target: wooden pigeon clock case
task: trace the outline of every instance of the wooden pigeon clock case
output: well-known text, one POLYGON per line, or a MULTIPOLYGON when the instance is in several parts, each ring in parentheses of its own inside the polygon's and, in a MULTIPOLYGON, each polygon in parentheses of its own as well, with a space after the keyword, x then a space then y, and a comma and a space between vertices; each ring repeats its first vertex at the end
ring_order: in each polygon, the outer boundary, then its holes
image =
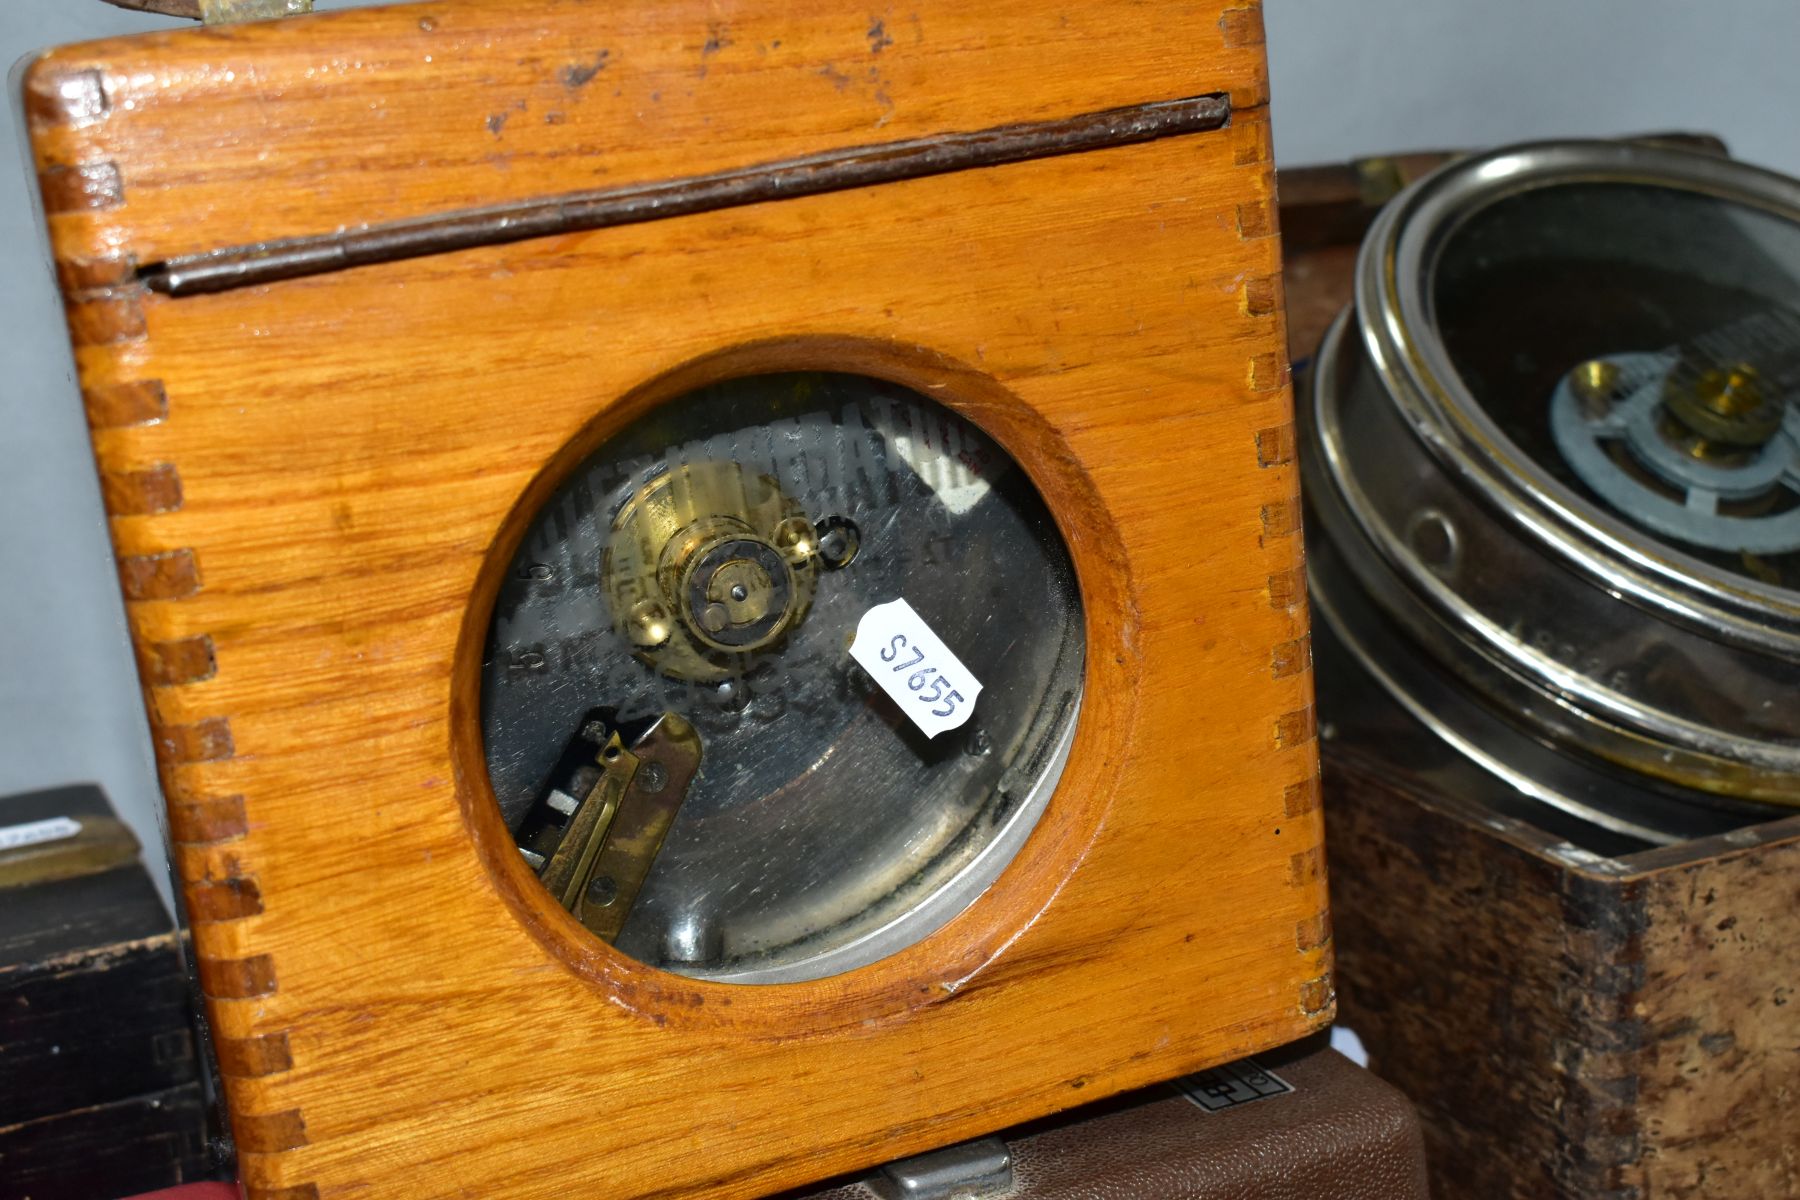
POLYGON ((168 806, 169 826, 248 1197, 754 1196, 891 1160, 1295 1039, 1328 1021, 1333 1001, 1260 9, 1237 0, 851 7, 825 0, 672 3, 450 0, 92 43, 45 54, 24 77, 30 132, 168 806))

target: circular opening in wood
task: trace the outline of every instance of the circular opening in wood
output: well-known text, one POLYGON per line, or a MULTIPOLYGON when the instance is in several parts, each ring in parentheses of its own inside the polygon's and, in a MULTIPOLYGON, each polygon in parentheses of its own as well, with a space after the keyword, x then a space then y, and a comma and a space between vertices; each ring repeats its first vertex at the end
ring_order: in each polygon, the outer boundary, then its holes
POLYGON ((974 423, 919 391, 862 373, 776 371, 709 381, 642 411, 598 441, 523 518, 523 534, 499 584, 481 662, 481 732, 491 790, 522 862, 588 933, 642 963, 697 978, 757 984, 821 978, 873 962, 919 941, 958 914, 998 878, 1042 814, 1069 754, 1082 694, 1087 633, 1073 563, 1056 522, 1027 471, 974 423))

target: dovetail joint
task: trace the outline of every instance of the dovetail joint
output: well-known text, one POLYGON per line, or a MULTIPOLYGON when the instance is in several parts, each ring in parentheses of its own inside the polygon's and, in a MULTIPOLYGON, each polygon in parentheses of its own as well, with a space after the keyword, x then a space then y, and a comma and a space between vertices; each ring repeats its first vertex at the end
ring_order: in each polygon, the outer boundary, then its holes
POLYGON ((173 841, 184 844, 203 845, 244 837, 247 832, 247 817, 241 795, 193 800, 172 800, 169 806, 170 834, 173 841))
POLYGON ((1295 497, 1264 505, 1261 509, 1261 520, 1263 528, 1262 541, 1266 545, 1268 541, 1291 536, 1299 532, 1301 525, 1301 502, 1295 497))
POLYGON ((172 846, 172 860, 184 884, 200 884, 239 879, 250 879, 251 875, 242 857, 242 839, 226 839, 201 843, 175 842, 172 846))
POLYGON ((108 113, 110 105, 102 72, 92 68, 72 71, 45 71, 33 73, 26 86, 26 112, 32 128, 81 127, 103 119, 108 113))
MULTIPOLYGON (((235 746, 228 719, 216 716, 188 725, 158 724, 154 730, 158 754, 165 766, 216 761, 231 758, 235 753, 235 746)), ((234 797, 227 802, 236 802, 241 813, 241 799, 234 797)))
POLYGON ((215 923, 241 919, 261 914, 263 909, 259 886, 254 879, 240 876, 214 880, 193 880, 187 883, 184 894, 192 921, 196 923, 215 923))
POLYGON ((1277 679, 1285 678, 1304 673, 1312 665, 1310 634, 1299 638, 1277 644, 1271 652, 1271 675, 1277 679))
POLYGON ((112 162, 91 162, 64 166, 51 166, 40 174, 40 187, 46 214, 50 216, 80 212, 104 211, 120 207, 125 202, 122 178, 117 164, 112 162))
POLYGON ((274 1153, 296 1149, 308 1145, 308 1140, 304 1123, 298 1108, 263 1114, 231 1113, 232 1134, 240 1150, 256 1153, 274 1153))
POLYGON ((201 682, 216 674, 216 659, 212 639, 206 634, 170 642, 143 643, 141 647, 142 671, 145 679, 153 686, 179 686, 201 682))
POLYGON ((1316 713, 1312 704, 1300 709, 1284 714, 1278 718, 1275 727, 1274 737, 1277 747, 1285 749, 1305 744, 1315 739, 1317 731, 1316 713))
POLYGON ((1269 575, 1268 586, 1271 607, 1278 610, 1291 610, 1304 603, 1307 595, 1304 567, 1296 567, 1269 575))
MULTIPOLYGON (((1234 152, 1234 164, 1238 166, 1248 166, 1266 162, 1267 154, 1264 139, 1260 130, 1251 129, 1246 137, 1240 141, 1234 152)), ((1241 125, 1248 126, 1251 122, 1245 121, 1241 125)))
MULTIPOLYGON (((152 723, 168 796, 169 829, 183 877, 182 897, 195 928, 254 917, 265 911, 258 881, 246 871, 236 845, 247 836, 248 822, 242 796, 190 797, 171 775, 180 766, 231 759, 237 752, 231 726, 223 716, 181 724, 152 723)), ((139 341, 148 335, 144 288, 138 283, 136 258, 128 254, 66 252, 61 244, 56 264, 72 342, 79 348, 104 348, 139 341)), ((29 121, 37 128, 86 125, 106 118, 111 106, 100 70, 61 71, 45 68, 29 76, 26 100, 29 121)), ((168 393, 160 379, 120 379, 111 371, 91 371, 83 365, 83 402, 89 426, 98 431, 164 422, 170 413, 168 393)), ((52 216, 113 211, 126 202, 124 183, 117 163, 94 161, 45 168, 39 175, 46 213, 52 216)), ((118 564, 121 589, 128 603, 179 601, 196 595, 203 583, 195 551, 179 548, 151 554, 121 554, 118 564)), ((173 463, 156 463, 145 468, 102 471, 103 496, 110 518, 129 518, 179 511, 184 502, 182 481, 173 463)), ((218 668, 213 640, 205 635, 158 642, 139 639, 140 670, 150 687, 182 686, 210 679, 218 668)), ((278 988, 273 960, 265 954, 236 957, 199 953, 195 959, 201 991, 212 1002, 268 997, 278 988)), ((236 1081, 291 1071, 293 1058, 286 1032, 239 1038, 219 1037, 215 1042, 221 1072, 236 1081)), ((278 1153, 306 1145, 308 1140, 299 1109, 260 1114, 233 1111, 233 1136, 247 1153, 278 1153)), ((247 1189, 252 1200, 319 1200, 316 1185, 247 1189)), ((83 226, 52 225, 64 239, 83 226)))
POLYGON ((1258 463, 1263 468, 1288 464, 1294 460, 1296 439, 1294 426, 1290 423, 1261 430, 1255 434, 1258 463))
POLYGON ((194 553, 184 548, 158 554, 126 556, 119 560, 121 586, 127 601, 175 600, 193 595, 200 587, 199 575, 194 553))
POLYGON ((136 283, 136 261, 130 255, 104 255, 95 257, 59 258, 55 264, 59 285, 67 297, 76 298, 88 293, 132 286, 136 283))
POLYGON ((1307 779, 1290 785, 1284 790, 1284 813, 1289 818, 1296 818, 1317 810, 1321 802, 1321 789, 1319 777, 1315 774, 1307 779))
POLYGON ((240 959, 213 958, 202 955, 196 957, 197 970, 203 995, 216 1000, 250 999, 271 995, 276 989, 276 979, 272 960, 267 954, 240 959))
POLYGON ((1282 293, 1279 275, 1256 276, 1245 280, 1242 291, 1242 307, 1245 314, 1254 317, 1274 315, 1281 305, 1282 293))
POLYGON ((1328 974, 1301 984, 1300 992, 1300 1007, 1307 1016, 1318 1016, 1329 1013, 1335 1006, 1335 992, 1332 976, 1328 974))
POLYGON ((1332 940, 1332 929, 1329 911, 1323 911, 1313 917, 1297 922, 1296 929, 1296 947, 1301 952, 1310 952, 1326 946, 1332 940))
POLYGON ((1270 352, 1253 356, 1250 361, 1249 376, 1249 387, 1252 393, 1260 394, 1278 391, 1287 384, 1289 370, 1286 356, 1270 352))
POLYGON ((115 292, 103 293, 92 299, 77 299, 66 307, 66 315, 72 343, 79 347, 110 345, 137 340, 145 336, 148 329, 140 289, 121 289, 115 292))
POLYGON ((214 1037, 214 1049, 220 1072, 227 1076, 242 1078, 260 1077, 291 1070, 293 1062, 288 1036, 284 1031, 265 1035, 238 1038, 214 1037))
POLYGON ((1272 208, 1267 202, 1261 200, 1237 206, 1237 223, 1240 239, 1247 240, 1267 238, 1276 235, 1277 223, 1272 208))
POLYGON ((1255 6, 1224 9, 1219 21, 1224 47, 1231 48, 1265 45, 1265 32, 1261 4, 1255 6))
POLYGON ((143 470, 103 472, 101 478, 102 494, 109 514, 115 517, 145 515, 175 511, 182 506, 184 499, 182 484, 178 471, 172 464, 162 463, 143 470))
POLYGON ((1320 881, 1325 877, 1326 867, 1323 846, 1316 846, 1310 849, 1290 856, 1289 871, 1289 884, 1297 887, 1320 881))
POLYGON ((97 430, 151 424, 162 421, 168 414, 168 397, 162 383, 156 379, 83 389, 83 401, 89 426, 97 430))

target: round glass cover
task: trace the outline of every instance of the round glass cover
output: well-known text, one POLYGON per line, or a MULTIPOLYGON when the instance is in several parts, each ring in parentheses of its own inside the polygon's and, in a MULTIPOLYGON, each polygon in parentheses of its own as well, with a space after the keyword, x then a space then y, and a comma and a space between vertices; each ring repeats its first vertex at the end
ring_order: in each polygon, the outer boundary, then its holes
POLYGON ((1486 205, 1444 237, 1429 285, 1436 327, 1466 388, 1507 436, 1545 472, 1640 530, 1717 567, 1777 588, 1800 588, 1800 317, 1800 226, 1770 212, 1694 190, 1624 182, 1570 182, 1525 190, 1486 205))
POLYGON ((903 387, 859 375, 796 373, 743 378, 700 389, 656 408, 611 438, 574 471, 531 522, 498 596, 483 663, 482 729, 493 793, 528 865, 589 931, 643 962, 687 974, 750 983, 816 978, 879 959, 941 927, 995 879, 1040 814, 1065 760, 1079 704, 1084 650, 1082 611, 1070 558, 1044 502, 1023 470, 984 434, 943 406, 903 387))

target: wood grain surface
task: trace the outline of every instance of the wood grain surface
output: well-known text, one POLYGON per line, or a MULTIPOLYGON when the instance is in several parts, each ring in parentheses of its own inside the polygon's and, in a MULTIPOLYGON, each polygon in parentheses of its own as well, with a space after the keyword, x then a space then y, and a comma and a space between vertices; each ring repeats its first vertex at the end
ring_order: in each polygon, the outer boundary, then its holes
POLYGON ((89 252, 130 246, 142 265, 181 254, 552 195, 716 172, 833 150, 1224 92, 1240 112, 1266 103, 1266 73, 1259 7, 1149 0, 1057 5, 1030 0, 888 8, 825 3, 597 3, 592 0, 468 0, 333 12, 277 21, 140 35, 47 54, 26 86, 39 168, 79 189, 78 201, 52 216, 60 238, 89 252), (115 180, 129 180, 129 196, 105 190, 115 180))
POLYGON ((1637 1080, 1642 1194, 1680 1200, 1715 1200, 1742 1195, 1790 1200, 1800 1196, 1800 1139, 1794 1101, 1800 1097, 1800 985, 1794 970, 1800 948, 1800 817, 1789 818, 1690 845, 1685 860, 1661 865, 1658 857, 1646 856, 1643 889, 1643 976, 1630 1014, 1643 1023, 1632 1067, 1637 1080))
POLYGON ((1371 753, 1332 746, 1327 753, 1327 812, 1335 867, 1334 915, 1339 928, 1344 1019, 1368 1045, 1371 1067, 1419 1104, 1433 1170, 1433 1194, 1447 1199, 1666 1197, 1687 1200, 1800 1197, 1800 1145, 1794 1138, 1793 1099, 1800 1086, 1800 1007, 1795 998, 1792 948, 1800 942, 1800 817, 1616 860, 1583 860, 1559 838, 1417 781, 1371 753))
POLYGON ((818 2, 642 5, 461 1, 96 44, 51 54, 27 76, 34 141, 86 397, 248 1194, 254 1200, 365 1196, 750 1196, 856 1169, 1293 1039, 1329 1020, 1333 1005, 1298 514, 1263 87, 1260 12, 1216 4, 922 4, 882 15, 818 2), (497 582, 531 512, 581 456, 649 405, 719 377, 797 366, 875 373, 944 400, 987 430, 1030 471, 1071 543, 1088 620, 1086 699, 1069 766, 1043 820, 999 883, 935 936, 870 967, 814 983, 751 987, 695 982, 637 965, 591 939, 534 884, 498 818, 478 740, 476 671, 497 582), (1230 127, 1166 140, 394 262, 188 299, 147 292, 137 271, 171 255, 832 150, 1217 92, 1234 101, 1230 127))

